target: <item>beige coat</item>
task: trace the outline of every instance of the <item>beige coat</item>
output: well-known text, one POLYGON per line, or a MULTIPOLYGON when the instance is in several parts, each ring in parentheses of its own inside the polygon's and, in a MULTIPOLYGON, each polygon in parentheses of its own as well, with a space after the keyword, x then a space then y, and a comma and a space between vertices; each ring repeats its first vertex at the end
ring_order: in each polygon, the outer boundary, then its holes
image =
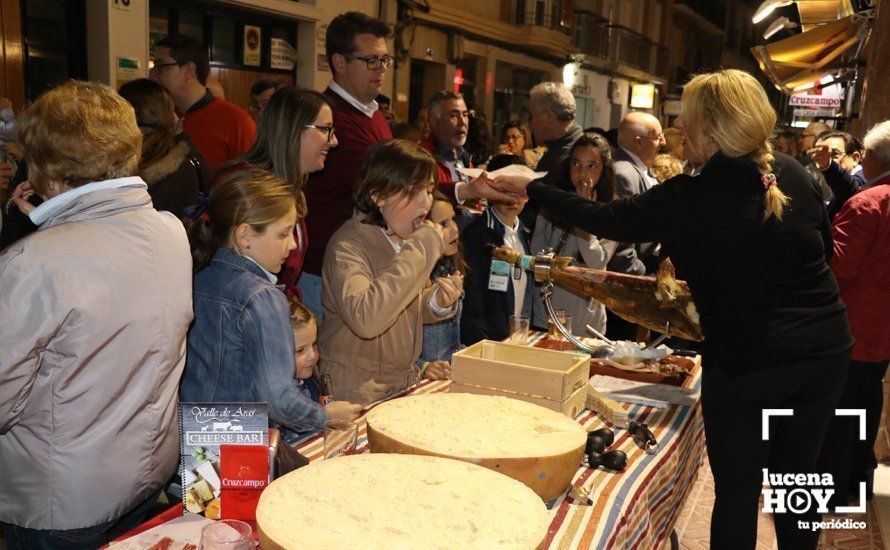
POLYGON ((414 365, 422 351, 423 322, 440 322, 428 305, 436 286, 428 286, 430 272, 445 250, 442 241, 432 227, 421 227, 403 245, 398 255, 379 226, 362 223, 357 216, 347 221, 331 238, 324 257, 322 298, 324 314, 318 341, 321 371, 331 375, 334 394, 337 399, 366 404, 386 396, 415 382, 417 369, 414 365))
POLYGON ((185 232, 180 221, 170 214, 156 212, 140 178, 129 178, 126 187, 93 191, 73 199, 41 225, 37 232, 11 245, 0 257, 0 521, 28 528, 62 530, 90 527, 119 518, 164 485, 178 468, 177 386, 184 366, 186 332, 191 319, 191 259, 185 232))

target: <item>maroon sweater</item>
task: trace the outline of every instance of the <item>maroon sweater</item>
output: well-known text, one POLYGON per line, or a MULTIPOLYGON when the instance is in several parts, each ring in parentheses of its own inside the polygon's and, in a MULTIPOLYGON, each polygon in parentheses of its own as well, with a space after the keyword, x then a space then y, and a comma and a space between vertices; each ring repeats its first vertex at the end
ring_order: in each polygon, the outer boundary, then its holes
POLYGON ((359 171, 366 152, 375 144, 392 138, 391 130, 382 112, 377 110, 371 119, 328 88, 324 94, 333 106, 333 119, 338 145, 329 151, 323 170, 310 175, 305 191, 308 209, 307 224, 310 237, 308 250, 303 268, 308 273, 321 275, 324 252, 330 238, 351 215, 350 211, 353 201, 353 190, 357 182, 359 171))

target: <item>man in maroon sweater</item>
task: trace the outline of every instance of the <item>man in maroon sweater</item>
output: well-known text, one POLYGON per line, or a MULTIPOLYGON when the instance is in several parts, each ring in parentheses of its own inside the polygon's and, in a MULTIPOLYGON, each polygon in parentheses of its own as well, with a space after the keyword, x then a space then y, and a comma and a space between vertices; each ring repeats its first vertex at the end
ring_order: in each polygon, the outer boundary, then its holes
POLYGON ((308 211, 307 222, 309 237, 309 246, 299 284, 304 304, 322 321, 321 292, 321 270, 325 248, 331 236, 349 217, 353 191, 365 153, 377 142, 392 139, 391 130, 375 99, 380 93, 386 71, 393 61, 387 50, 386 39, 391 36, 391 29, 383 22, 358 12, 350 12, 337 16, 329 25, 326 35, 326 54, 334 78, 324 93, 333 106, 333 123, 339 145, 329 151, 324 170, 311 175, 305 189, 308 211))
MULTIPOLYGON (((326 35, 326 54, 334 78, 324 93, 333 106, 333 121, 339 146, 329 151, 324 170, 311 174, 304 192, 307 197, 309 245, 299 284, 304 304, 322 321, 321 291, 321 271, 325 249, 331 236, 351 215, 352 194, 365 153, 377 142, 392 139, 391 130, 375 99, 380 94, 385 74, 394 59, 388 53, 386 41, 391 35, 391 29, 383 22, 358 12, 347 12, 336 17, 328 27, 326 35)), ((481 177, 460 187, 457 198, 458 202, 483 198, 503 199, 505 195, 489 186, 491 180, 481 177)), ((452 183, 446 191, 450 195, 456 194, 452 183)))

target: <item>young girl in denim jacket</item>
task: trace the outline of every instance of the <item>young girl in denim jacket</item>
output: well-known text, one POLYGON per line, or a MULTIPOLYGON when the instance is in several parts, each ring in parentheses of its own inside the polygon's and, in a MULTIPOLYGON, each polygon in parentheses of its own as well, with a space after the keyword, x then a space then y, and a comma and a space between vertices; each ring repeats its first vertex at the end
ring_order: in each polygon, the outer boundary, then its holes
POLYGON ((225 175, 212 192, 205 214, 190 227, 189 232, 196 272, 193 288, 195 320, 189 334, 186 366, 180 388, 180 400, 192 402, 266 402, 271 423, 299 432, 320 431, 329 419, 355 419, 361 406, 338 401, 323 408, 303 393, 294 378, 294 344, 287 298, 274 277, 295 245, 293 234, 297 218, 297 196, 283 180, 257 168, 247 168, 225 175))
MULTIPOLYGON (((460 250, 459 232, 452 203, 442 194, 436 190, 433 197, 433 203, 428 216, 429 221, 442 227, 443 239, 445 243, 444 256, 438 261, 431 274, 430 281, 434 284, 437 277, 466 272, 466 266, 460 250)), ((424 324, 421 356, 417 363, 422 368, 430 368, 426 364, 442 361, 450 364, 452 354, 462 348, 460 341, 460 318, 462 302, 462 297, 457 303, 455 316, 435 323, 424 324)))

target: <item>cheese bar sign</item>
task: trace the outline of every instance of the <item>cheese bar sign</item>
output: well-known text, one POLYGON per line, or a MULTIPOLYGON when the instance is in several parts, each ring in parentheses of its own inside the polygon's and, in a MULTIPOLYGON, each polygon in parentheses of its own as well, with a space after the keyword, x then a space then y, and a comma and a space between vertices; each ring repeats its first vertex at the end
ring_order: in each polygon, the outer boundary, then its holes
MULTIPOLYGON (((180 472, 182 480, 184 510, 218 520, 221 515, 222 499, 220 495, 226 491, 220 475, 227 466, 223 463, 227 460, 220 450, 221 446, 254 446, 262 456, 268 457, 268 412, 266 403, 180 403, 180 427, 181 457, 180 472)), ((236 452, 231 456, 239 456, 236 452)))

